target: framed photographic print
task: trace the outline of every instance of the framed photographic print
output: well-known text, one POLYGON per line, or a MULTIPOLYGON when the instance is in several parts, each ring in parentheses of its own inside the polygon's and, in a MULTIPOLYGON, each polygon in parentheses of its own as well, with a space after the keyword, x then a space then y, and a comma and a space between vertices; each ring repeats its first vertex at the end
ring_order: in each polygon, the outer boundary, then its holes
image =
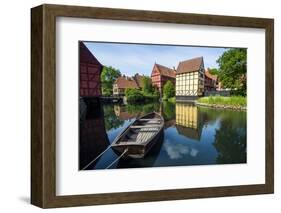
POLYGON ((32 96, 31 187, 31 203, 42 208, 169 200, 273 193, 274 189, 274 25, 273 19, 192 14, 58 5, 42 5, 31 9, 31 70, 32 96))

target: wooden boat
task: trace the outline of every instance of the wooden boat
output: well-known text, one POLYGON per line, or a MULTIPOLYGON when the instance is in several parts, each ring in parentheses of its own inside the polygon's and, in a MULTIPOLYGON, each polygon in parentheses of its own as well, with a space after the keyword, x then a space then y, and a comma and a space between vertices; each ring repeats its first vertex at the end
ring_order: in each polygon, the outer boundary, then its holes
POLYGON ((115 138, 111 145, 112 149, 118 153, 124 155, 125 157, 138 158, 143 158, 149 151, 155 143, 157 143, 160 137, 163 133, 164 121, 163 117, 159 114, 155 112, 144 115, 137 119, 123 131, 115 138))

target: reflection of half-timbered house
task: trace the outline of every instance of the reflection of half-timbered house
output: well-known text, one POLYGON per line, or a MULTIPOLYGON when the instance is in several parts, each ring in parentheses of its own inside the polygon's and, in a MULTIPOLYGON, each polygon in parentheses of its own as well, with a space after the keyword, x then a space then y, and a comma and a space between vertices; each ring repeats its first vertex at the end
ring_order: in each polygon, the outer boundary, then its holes
POLYGON ((152 85, 157 87, 159 90, 160 94, 162 94, 163 90, 163 88, 166 82, 170 80, 173 84, 175 84, 175 80, 176 74, 175 70, 169 68, 162 65, 157 64, 155 63, 151 73, 152 85))
POLYGON ((107 148, 110 144, 106 131, 105 127, 105 123, 102 106, 98 105, 93 106, 95 107, 87 107, 84 118, 80 120, 79 125, 80 126, 79 131, 79 168, 80 170, 84 168, 88 165, 87 169, 93 169, 98 162, 99 158, 94 161, 92 160, 94 159, 107 148), (92 163, 89 165, 90 161, 92 163))
POLYGON ((176 127, 179 133, 189 138, 194 139, 199 141, 201 136, 202 127, 203 123, 200 117, 197 106, 183 103, 176 103, 176 127))
POLYGON ((179 100, 184 100, 190 98, 190 97, 195 98, 199 96, 202 96, 204 91, 204 66, 203 57, 197 57, 199 58, 194 58, 189 60, 183 61, 179 63, 176 74, 176 99, 179 100))
POLYGON ((101 96, 101 82, 100 77, 102 69, 102 65, 89 50, 84 44, 83 42, 79 42, 79 72, 80 86, 79 91, 80 97, 97 97, 101 96))

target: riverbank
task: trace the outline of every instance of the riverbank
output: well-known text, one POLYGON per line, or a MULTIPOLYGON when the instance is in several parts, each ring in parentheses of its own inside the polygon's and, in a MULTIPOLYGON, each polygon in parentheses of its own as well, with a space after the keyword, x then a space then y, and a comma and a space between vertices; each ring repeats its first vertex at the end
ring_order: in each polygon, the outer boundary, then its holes
POLYGON ((209 107, 214 108, 230 109, 237 110, 246 110, 247 108, 247 101, 246 97, 238 96, 223 97, 219 96, 210 96, 208 97, 203 97, 198 99, 195 103, 196 105, 201 106, 209 107))

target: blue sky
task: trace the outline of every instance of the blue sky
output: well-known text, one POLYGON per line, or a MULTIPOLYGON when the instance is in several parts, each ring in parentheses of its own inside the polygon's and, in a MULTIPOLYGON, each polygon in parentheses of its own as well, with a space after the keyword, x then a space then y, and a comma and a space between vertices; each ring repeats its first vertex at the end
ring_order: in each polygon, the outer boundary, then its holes
POLYGON ((216 62, 217 58, 227 49, 225 48, 203 47, 180 46, 158 45, 136 44, 113 43, 91 42, 84 42, 85 44, 93 54, 103 65, 107 66, 111 66, 120 70, 122 74, 126 75, 131 76, 137 73, 146 75, 150 76, 153 66, 155 62, 162 65, 172 68, 174 67, 177 68, 179 62, 185 60, 197 57, 203 56, 205 68, 217 68, 218 66, 216 62))

